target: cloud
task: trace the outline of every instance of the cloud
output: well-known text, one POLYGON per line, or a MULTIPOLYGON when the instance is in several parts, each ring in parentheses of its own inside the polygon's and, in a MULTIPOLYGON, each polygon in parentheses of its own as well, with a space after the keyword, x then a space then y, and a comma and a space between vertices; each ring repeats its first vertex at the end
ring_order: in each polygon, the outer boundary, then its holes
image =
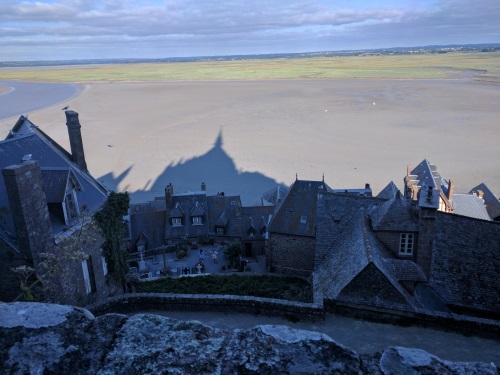
POLYGON ((210 1, 185 0, 149 1, 106 0, 102 1, 81 0, 7 1, 0 3, 0 47, 11 47, 7 52, 0 52, 0 59, 10 59, 4 54, 20 54, 36 56, 40 49, 51 45, 79 49, 81 54, 72 58, 90 58, 90 51, 106 50, 110 54, 112 48, 115 57, 129 57, 126 46, 137 49, 136 53, 145 53, 149 56, 172 56, 175 52, 188 55, 240 53, 300 52, 301 51, 389 47, 403 44, 410 45, 499 41, 500 2, 496 0, 485 0, 472 3, 464 0, 422 1, 410 0, 395 2, 396 6, 384 1, 373 1, 361 7, 352 1, 323 2, 319 0, 232 1, 228 0, 210 1), (84 56, 84 45, 89 46, 89 52, 84 56))

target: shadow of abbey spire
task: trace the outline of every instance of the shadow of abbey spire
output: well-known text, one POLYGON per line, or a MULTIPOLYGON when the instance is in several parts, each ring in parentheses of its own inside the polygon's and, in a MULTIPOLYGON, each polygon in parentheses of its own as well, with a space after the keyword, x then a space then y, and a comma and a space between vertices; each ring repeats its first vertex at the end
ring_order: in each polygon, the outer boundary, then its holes
MULTIPOLYGON (((275 180, 257 172, 242 172, 237 169, 233 160, 223 148, 223 140, 222 131, 220 131, 212 148, 203 155, 168 165, 154 182, 148 181, 143 189, 129 192, 133 202, 137 203, 152 200, 156 197, 164 197, 165 187, 171 182, 174 187, 174 194, 201 190, 201 183, 205 182, 208 196, 223 192, 227 195, 240 195, 243 204, 247 206, 254 205, 263 193, 279 186, 286 187, 277 183, 275 180)), ((108 188, 115 189, 130 171, 130 167, 114 180, 110 173, 98 179, 103 180, 108 188)))

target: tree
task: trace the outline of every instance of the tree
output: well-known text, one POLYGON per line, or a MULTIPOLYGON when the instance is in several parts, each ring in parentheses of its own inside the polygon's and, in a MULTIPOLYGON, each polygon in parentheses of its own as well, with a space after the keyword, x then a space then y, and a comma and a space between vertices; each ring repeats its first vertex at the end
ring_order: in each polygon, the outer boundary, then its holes
POLYGON ((130 198, 127 192, 123 193, 119 193, 111 192, 106 202, 101 210, 94 215, 94 219, 99 227, 105 240, 102 246, 103 254, 107 264, 109 275, 125 287, 126 283, 126 275, 128 271, 127 254, 122 245, 123 233, 125 221, 122 219, 128 212, 130 198))

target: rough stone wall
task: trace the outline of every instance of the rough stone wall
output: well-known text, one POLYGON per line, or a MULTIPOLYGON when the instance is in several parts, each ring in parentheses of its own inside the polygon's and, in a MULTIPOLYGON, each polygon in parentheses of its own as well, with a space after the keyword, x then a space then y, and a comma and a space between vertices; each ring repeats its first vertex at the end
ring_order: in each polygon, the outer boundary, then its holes
POLYGON ((354 278, 339 294, 338 299, 366 305, 377 304, 383 301, 383 303, 389 306, 394 305, 408 305, 405 299, 376 267, 372 262, 367 267, 354 278))
POLYGON ((415 255, 416 262, 422 269, 428 278, 430 274, 433 255, 433 247, 435 226, 435 222, 437 214, 437 210, 433 209, 421 208, 419 223, 419 240, 415 255))
MULTIPOLYGON (((17 296, 21 294, 21 290, 20 286, 21 282, 18 275, 12 271, 12 269, 21 266, 28 266, 33 267, 33 264, 20 253, 17 252, 0 239, 0 301, 7 302, 12 302, 17 296)), ((34 280, 30 278, 29 282, 33 282, 34 280)))
POLYGON ((314 270, 315 248, 315 238, 311 237, 283 235, 285 234, 270 233, 270 263, 271 271, 299 276, 310 276, 314 270))
POLYGON ((487 311, 496 314, 497 319, 500 314, 500 223, 474 219, 451 214, 438 213, 435 223, 435 233, 433 245, 432 271, 429 283, 446 303, 460 307, 487 311))
POLYGON ((186 322, 150 314, 139 314, 132 317, 116 314, 109 314, 96 318, 86 310, 67 306, 27 303, 0 304, 0 372, 7 374, 19 373, 50 374, 141 374, 145 373, 166 374, 176 373, 189 374, 346 374, 497 374, 497 367, 491 363, 464 363, 444 361, 422 350, 417 349, 393 347, 372 355, 361 355, 337 343, 328 336, 320 333, 293 329, 287 326, 264 325, 242 330, 229 331, 213 328, 194 321, 186 322))
POLYGON ((10 207, 14 221, 16 231, 16 235, 20 250, 27 259, 33 259, 35 266, 38 262, 39 258, 39 253, 50 251, 53 245, 53 241, 52 230, 46 198, 43 188, 43 184, 39 162, 34 160, 29 160, 18 164, 10 166, 2 170, 10 207))

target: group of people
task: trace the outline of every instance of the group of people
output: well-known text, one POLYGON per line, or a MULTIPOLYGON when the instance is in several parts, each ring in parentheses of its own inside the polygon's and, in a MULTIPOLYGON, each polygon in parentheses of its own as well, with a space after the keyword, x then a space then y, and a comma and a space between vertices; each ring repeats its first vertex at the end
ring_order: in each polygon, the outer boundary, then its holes
MULTIPOLYGON (((218 263, 218 259, 217 259, 219 251, 215 250, 217 249, 212 249, 210 252, 210 254, 212 258, 214 264, 216 264, 218 263)), ((203 263, 204 261, 204 255, 205 257, 204 251, 205 250, 201 249, 199 251, 199 261, 203 263)))

